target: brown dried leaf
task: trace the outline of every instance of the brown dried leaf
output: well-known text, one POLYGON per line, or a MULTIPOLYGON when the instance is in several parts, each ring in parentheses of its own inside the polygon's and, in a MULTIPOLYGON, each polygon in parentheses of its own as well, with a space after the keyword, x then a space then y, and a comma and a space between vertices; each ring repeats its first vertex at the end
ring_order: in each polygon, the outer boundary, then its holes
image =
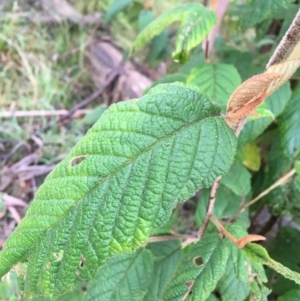
POLYGON ((233 93, 230 98, 228 102, 226 115, 230 118, 235 119, 242 119, 247 116, 265 99, 266 95, 266 91, 270 84, 275 80, 283 76, 281 73, 265 73, 263 74, 255 75, 241 84, 233 93))
POLYGON ((270 84, 266 90, 266 92, 267 96, 272 95, 271 94, 287 81, 296 71, 299 68, 300 64, 300 59, 295 59, 297 60, 292 60, 286 61, 282 63, 273 65, 268 68, 265 72, 264 74, 268 74, 281 73, 283 77, 280 77, 272 82, 270 84))
POLYGON ((244 248, 247 243, 255 241, 260 241, 265 240, 267 239, 263 236, 254 234, 249 234, 237 240, 237 242, 235 243, 238 248, 240 249, 244 248))

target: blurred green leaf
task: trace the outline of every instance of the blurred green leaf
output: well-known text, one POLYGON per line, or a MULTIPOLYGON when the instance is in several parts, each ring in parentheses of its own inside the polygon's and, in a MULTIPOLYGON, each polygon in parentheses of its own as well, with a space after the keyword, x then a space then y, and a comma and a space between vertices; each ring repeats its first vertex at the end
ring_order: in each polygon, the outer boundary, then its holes
MULTIPOLYGON (((275 240, 269 244, 268 249, 269 254, 272 258, 280 263, 296 272, 300 273, 300 259, 298 255, 300 247, 300 232, 299 230, 287 227, 285 227, 280 229, 277 236, 275 240)), ((272 270, 268 270, 268 276, 270 280, 270 286, 273 292, 280 295, 285 293, 290 290, 300 288, 297 284, 290 280, 283 277, 272 270)))
POLYGON ((176 7, 166 12, 158 17, 145 28, 138 36, 134 44, 135 49, 139 49, 151 41, 154 37, 158 35, 170 25, 177 21, 181 22, 178 32, 175 49, 173 56, 174 60, 181 62, 185 62, 188 56, 189 51, 198 45, 206 37, 217 21, 216 15, 213 11, 209 10, 201 4, 197 3, 188 3, 176 7))
POLYGON ((234 66, 225 64, 217 64, 205 63, 207 64, 202 64, 192 69, 186 81, 187 84, 193 85, 197 86, 215 102, 221 106, 225 108, 225 107, 230 96, 237 87, 237 86, 241 84, 241 78, 238 72, 234 66))
POLYGON ((287 82, 271 95, 266 99, 264 103, 266 103, 267 107, 275 116, 276 117, 280 115, 283 111, 284 109, 291 97, 292 93, 289 82, 287 82))
POLYGON ((250 192, 251 188, 251 182, 250 184, 251 175, 247 169, 241 165, 236 163, 231 166, 231 167, 229 171, 226 175, 222 177, 221 183, 228 188, 233 191, 236 195, 240 196, 244 196, 246 195, 250 192))
POLYGON ((300 299, 300 288, 296 289, 294 289, 287 292, 283 295, 278 298, 277 301, 299 301, 300 299))
POLYGON ((291 157, 295 158, 300 152, 300 137, 299 133, 300 123, 300 85, 295 91, 294 91, 290 100, 285 108, 283 112, 278 119, 280 135, 281 142, 281 146, 284 154, 287 158, 291 158, 291 157))
POLYGON ((124 9, 128 6, 134 1, 132 0, 114 0, 109 7, 105 15, 104 19, 104 23, 108 23, 113 17, 124 9))
POLYGON ((294 2, 294 0, 263 0, 265 1, 257 0, 251 0, 242 8, 244 8, 241 14, 240 21, 243 29, 249 28, 259 23, 268 18, 270 18, 279 11, 283 9, 287 8, 290 3, 294 2))
POLYGON ((260 150, 255 142, 254 141, 245 145, 243 152, 243 165, 247 167, 249 169, 253 171, 258 171, 260 167, 261 163, 261 157, 260 150))

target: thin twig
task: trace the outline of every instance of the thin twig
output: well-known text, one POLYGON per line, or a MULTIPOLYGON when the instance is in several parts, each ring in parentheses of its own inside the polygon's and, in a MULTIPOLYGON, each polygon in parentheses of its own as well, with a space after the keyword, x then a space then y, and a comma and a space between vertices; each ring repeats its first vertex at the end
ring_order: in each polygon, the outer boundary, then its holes
POLYGON ((205 232, 208 225, 210 219, 213 213, 214 206, 216 198, 217 191, 219 187, 221 179, 221 176, 219 176, 214 182, 212 186, 210 196, 204 221, 198 232, 198 239, 201 239, 205 232))
MULTIPOLYGON (((59 116, 64 116, 68 114, 70 112, 67 110, 60 110, 46 111, 33 110, 29 111, 8 111, 0 112, 0 118, 9 118, 14 117, 18 118, 23 117, 40 117, 59 116)), ((74 117, 78 117, 89 113, 93 111, 88 109, 84 109, 82 110, 78 110, 78 111, 74 113, 74 117)))
POLYGON ((174 240, 183 239, 193 239, 196 237, 192 235, 181 235, 177 234, 179 235, 171 235, 157 236, 149 237, 148 242, 148 243, 164 241, 174 240))
POLYGON ((288 179, 296 173, 296 171, 294 168, 282 177, 272 185, 261 193, 255 198, 249 202, 243 205, 228 221, 228 223, 229 223, 236 219, 236 217, 246 209, 255 203, 270 192, 271 191, 279 186, 280 186, 286 183, 288 179))

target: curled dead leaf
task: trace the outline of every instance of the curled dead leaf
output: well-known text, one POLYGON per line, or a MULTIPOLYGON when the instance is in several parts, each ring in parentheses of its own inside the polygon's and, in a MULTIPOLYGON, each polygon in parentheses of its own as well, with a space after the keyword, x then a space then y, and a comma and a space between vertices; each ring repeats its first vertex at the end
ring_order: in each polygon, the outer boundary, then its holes
POLYGON ((251 114, 254 109, 265 99, 266 95, 266 90, 270 84, 279 78, 282 77, 282 73, 263 73, 252 77, 241 84, 233 93, 230 98, 228 102, 226 115, 231 118, 241 119, 251 114))
POLYGON ((283 63, 272 65, 268 68, 264 74, 271 74, 280 73, 283 75, 271 82, 266 91, 267 96, 269 96, 288 80, 296 71, 300 66, 300 59, 294 59, 296 60, 291 60, 283 62, 283 63))

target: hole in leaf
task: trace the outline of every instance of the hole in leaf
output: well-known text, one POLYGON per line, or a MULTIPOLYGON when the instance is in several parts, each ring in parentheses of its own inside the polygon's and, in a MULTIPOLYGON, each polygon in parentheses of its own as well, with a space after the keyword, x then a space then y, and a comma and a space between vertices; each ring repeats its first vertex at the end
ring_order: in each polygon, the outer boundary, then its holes
POLYGON ((194 281, 192 280, 188 280, 185 284, 186 286, 189 290, 193 287, 194 281))
POLYGON ((70 164, 72 167, 76 166, 83 162, 86 158, 86 156, 84 155, 82 156, 81 156, 73 158, 70 164))
POLYGON ((84 267, 84 261, 81 260, 79 263, 79 267, 82 268, 84 267))
POLYGON ((87 287, 86 286, 82 286, 81 291, 83 292, 87 291, 87 287))
POLYGON ((194 261, 194 264, 198 267, 202 266, 204 263, 202 257, 203 256, 199 256, 195 257, 193 261, 194 261))

